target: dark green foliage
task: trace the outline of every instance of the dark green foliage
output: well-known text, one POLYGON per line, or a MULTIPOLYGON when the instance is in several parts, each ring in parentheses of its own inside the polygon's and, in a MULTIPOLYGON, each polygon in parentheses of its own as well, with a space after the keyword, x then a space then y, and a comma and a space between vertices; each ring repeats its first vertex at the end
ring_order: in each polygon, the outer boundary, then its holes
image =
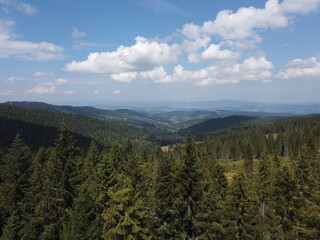
MULTIPOLYGON (((88 149, 78 148, 74 140, 78 140, 63 123, 51 148, 40 148, 34 155, 18 134, 9 147, 4 146, 0 153, 0 239, 49 240, 156 239, 233 239, 320 239, 320 135, 319 116, 310 116, 305 118, 290 119, 264 125, 253 125, 231 130, 225 130, 212 134, 211 142, 195 142, 189 133, 183 145, 179 144, 165 152, 158 148, 157 150, 141 151, 144 141, 125 137, 136 131, 123 133, 119 142, 114 142, 109 148, 102 148, 92 140, 88 149), (230 166, 239 167, 231 173, 230 166)), ((18 109, 21 118, 45 121, 38 116, 31 117, 30 112, 18 109)), ((72 116, 72 122, 76 125, 84 119, 72 116)), ((55 117, 62 113, 49 113, 46 117, 55 117)), ((117 140, 113 136, 104 136, 110 140, 117 140)), ((16 113, 8 111, 9 116, 16 113)))
POLYGON ((65 122, 69 126, 70 130, 77 139, 79 147, 87 147, 91 143, 91 138, 101 145, 105 145, 110 146, 113 141, 123 142, 128 138, 132 139, 134 145, 144 149, 148 149, 158 143, 165 144, 171 144, 181 139, 175 135, 160 131, 160 130, 144 128, 142 127, 109 120, 103 120, 86 116, 59 112, 53 112, 45 110, 27 109, 11 106, 0 105, 0 135, 5 137, 0 142, 3 146, 7 146, 12 142, 13 138, 17 133, 21 133, 26 138, 28 143, 34 149, 45 146, 52 146, 52 142, 57 138, 57 131, 61 124, 61 122, 65 122))
POLYGON ((26 193, 26 189, 28 185, 28 180, 30 173, 29 169, 31 162, 31 152, 27 145, 26 146, 24 142, 20 135, 17 135, 14 140, 10 148, 8 154, 4 158, 1 168, 0 198, 0 209, 2 209, 4 214, 10 215, 16 208, 18 203, 22 200, 26 193))
POLYGON ((227 230, 226 239, 256 239, 257 229, 256 224, 255 217, 258 211, 257 204, 250 191, 248 181, 243 173, 236 176, 230 187, 227 198, 227 207, 228 225, 227 230))
POLYGON ((178 209, 178 214, 177 225, 181 235, 180 237, 186 237, 187 239, 191 239, 197 236, 198 231, 197 224, 197 215, 200 213, 199 204, 203 198, 203 187, 202 180, 203 178, 198 157, 198 151, 197 147, 190 134, 188 134, 184 146, 181 166, 179 170, 178 175, 177 182, 179 183, 177 187, 178 189, 178 196, 176 202, 176 209, 178 209))
POLYGON ((184 135, 189 131, 194 135, 202 135, 205 133, 211 132, 227 128, 229 128, 241 125, 248 122, 255 120, 256 118, 252 117, 238 116, 229 116, 231 117, 219 118, 215 118, 204 121, 204 122, 193 125, 190 127, 179 131, 180 134, 184 135))
POLYGON ((153 199, 152 203, 154 214, 153 218, 155 226, 154 234, 157 239, 178 239, 178 234, 176 229, 175 222, 178 213, 178 209, 176 209, 174 203, 177 196, 176 186, 175 163, 172 154, 165 153, 160 150, 155 154, 154 159, 154 188, 153 199))
POLYGON ((138 193, 135 193, 134 189, 129 180, 125 180, 123 186, 119 186, 109 189, 108 194, 110 196, 110 200, 105 210, 102 215, 103 219, 105 223, 103 227, 103 231, 102 235, 103 239, 117 239, 121 240, 132 239, 150 239, 148 236, 148 229, 141 225, 146 215, 142 208, 142 199, 140 198, 138 193))
POLYGON ((274 234, 277 239, 293 239, 297 237, 293 229, 296 223, 297 211, 295 200, 298 192, 296 179, 294 177, 292 173, 288 167, 284 166, 283 168, 278 170, 274 180, 273 196, 272 207, 276 216, 276 221, 275 234, 274 234))
POLYGON ((0 238, 0 240, 18 240, 19 238, 19 237, 18 233, 20 228, 21 228, 20 219, 18 215, 14 210, 7 220, 6 224, 3 229, 2 231, 2 235, 0 238))

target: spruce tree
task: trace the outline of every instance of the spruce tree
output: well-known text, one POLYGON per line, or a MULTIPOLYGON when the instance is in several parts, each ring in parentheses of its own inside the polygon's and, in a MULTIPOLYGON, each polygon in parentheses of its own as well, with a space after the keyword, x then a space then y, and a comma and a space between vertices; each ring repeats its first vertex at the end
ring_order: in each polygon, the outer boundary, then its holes
POLYGON ((224 239, 255 240, 256 239, 257 229, 255 217, 256 213, 258 210, 256 206, 256 200, 252 193, 249 189, 248 181, 243 173, 239 173, 233 180, 227 195, 227 204, 226 213, 227 219, 226 234, 224 239))
POLYGON ((178 176, 178 180, 179 184, 177 185, 179 195, 175 203, 177 208, 179 212, 176 222, 180 232, 181 236, 187 239, 194 239, 196 236, 198 231, 196 223, 197 221, 196 217, 200 210, 199 208, 199 204, 203 197, 203 192, 202 177, 199 166, 198 152, 195 144, 189 132, 184 145, 182 160, 182 164, 178 176))
POLYGON ((177 239, 177 232, 175 228, 174 223, 176 217, 177 211, 174 207, 174 202, 177 197, 175 189, 176 189, 175 163, 171 154, 165 153, 160 150, 156 153, 155 158, 156 169, 154 175, 155 173, 154 188, 154 194, 153 198, 152 205, 154 209, 155 228, 154 234, 156 239, 177 239))
POLYGON ((296 223, 297 211, 297 207, 295 203, 295 198, 297 195, 297 184, 296 180, 293 175, 288 166, 284 166, 282 169, 278 170, 274 180, 274 185, 271 204, 273 209, 276 216, 275 223, 274 232, 272 237, 276 239, 294 239, 297 237, 294 231, 294 227, 296 223))
POLYGON ((31 152, 29 148, 24 142, 20 135, 17 135, 14 140, 9 150, 8 154, 5 155, 3 161, 0 171, 1 171, 0 194, 0 207, 2 220, 2 224, 6 223, 6 231, 12 230, 13 226, 12 224, 16 225, 17 217, 20 213, 20 209, 19 205, 22 200, 25 196, 26 192, 29 182, 30 171, 29 170, 32 156, 31 152), (9 216, 11 218, 6 220, 9 216))
POLYGON ((43 202, 44 226, 43 231, 40 236, 40 239, 59 239, 61 234, 63 222, 66 220, 66 210, 72 206, 73 200, 75 193, 75 187, 72 181, 74 174, 75 159, 77 150, 74 144, 74 141, 69 130, 66 126, 62 126, 59 131, 59 135, 54 148, 51 150, 50 155, 45 167, 46 175, 45 174, 44 185, 43 202))
POLYGON ((20 231, 19 234, 21 238, 26 240, 29 239, 39 239, 39 236, 43 230, 44 225, 43 221, 45 217, 43 210, 44 191, 45 187, 44 184, 45 174, 46 176, 45 167, 46 162, 48 159, 49 155, 47 150, 41 147, 34 157, 32 161, 31 170, 32 174, 30 178, 30 184, 27 190, 26 195, 21 204, 22 215, 23 219, 22 223, 23 227, 20 231))
POLYGON ((110 199, 107 204, 107 206, 102 214, 102 217, 105 223, 103 227, 102 234, 103 239, 115 239, 120 240, 135 239, 140 240, 147 239, 151 239, 148 236, 148 229, 143 226, 144 218, 146 217, 146 213, 143 209, 142 199, 140 198, 138 193, 135 192, 133 187, 128 178, 121 186, 119 185, 115 187, 110 188, 108 192, 110 199))

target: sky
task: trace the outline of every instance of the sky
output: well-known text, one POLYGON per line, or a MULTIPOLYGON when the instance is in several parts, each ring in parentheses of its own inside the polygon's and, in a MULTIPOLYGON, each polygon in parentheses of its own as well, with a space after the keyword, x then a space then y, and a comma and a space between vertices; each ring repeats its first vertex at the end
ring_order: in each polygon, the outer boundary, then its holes
POLYGON ((42 101, 52 103, 62 103, 98 101, 185 101, 201 101, 226 99, 278 103, 291 103, 320 102, 320 0, 226 0, 222 1, 202 0, 86 0, 29 0, 0 0, 0 101, 42 101))

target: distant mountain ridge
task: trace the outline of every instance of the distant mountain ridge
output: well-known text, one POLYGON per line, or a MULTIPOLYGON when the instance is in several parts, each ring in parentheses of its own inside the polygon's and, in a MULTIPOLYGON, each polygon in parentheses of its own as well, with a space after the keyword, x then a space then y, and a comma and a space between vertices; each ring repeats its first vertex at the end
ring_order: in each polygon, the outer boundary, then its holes
POLYGON ((157 113, 172 111, 201 110, 210 110, 208 111, 217 110, 242 111, 258 112, 279 113, 285 113, 293 115, 304 115, 309 114, 320 113, 320 103, 309 102, 303 103, 267 103, 251 101, 234 100, 225 100, 199 101, 175 101, 171 102, 165 101, 160 102, 136 101, 110 101, 107 103, 104 101, 88 101, 81 104, 86 105, 94 106, 99 108, 108 109, 117 109, 122 108, 129 109, 137 111, 154 112, 159 112, 157 113))

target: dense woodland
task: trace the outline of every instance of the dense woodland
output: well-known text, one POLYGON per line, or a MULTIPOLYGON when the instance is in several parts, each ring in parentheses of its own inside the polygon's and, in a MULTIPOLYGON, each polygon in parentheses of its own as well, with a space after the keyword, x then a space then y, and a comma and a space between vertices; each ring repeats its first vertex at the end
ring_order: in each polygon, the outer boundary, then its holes
MULTIPOLYGON (((91 142, 88 148, 76 143, 77 138, 68 123, 63 123, 56 135, 56 139, 46 146, 31 149, 26 143, 24 134, 17 134, 8 147, 3 147, 0 156, 0 240, 26 239, 57 240, 112 239, 116 240, 135 239, 286 239, 320 239, 320 116, 316 115, 277 121, 269 124, 252 124, 199 135, 196 140, 188 133, 182 144, 171 145, 168 152, 164 152, 158 146, 147 152, 134 143, 140 139, 125 137, 132 133, 127 133, 109 145, 102 145, 86 136, 91 142), (227 178, 227 167, 230 162, 241 166, 233 172, 232 178, 227 178)), ((30 112, 25 109, 24 115, 28 120, 30 112)), ((84 118, 77 116, 76 124, 84 118)), ((111 140, 113 136, 104 136, 111 140)), ((42 119, 40 112, 37 118, 42 119)))

